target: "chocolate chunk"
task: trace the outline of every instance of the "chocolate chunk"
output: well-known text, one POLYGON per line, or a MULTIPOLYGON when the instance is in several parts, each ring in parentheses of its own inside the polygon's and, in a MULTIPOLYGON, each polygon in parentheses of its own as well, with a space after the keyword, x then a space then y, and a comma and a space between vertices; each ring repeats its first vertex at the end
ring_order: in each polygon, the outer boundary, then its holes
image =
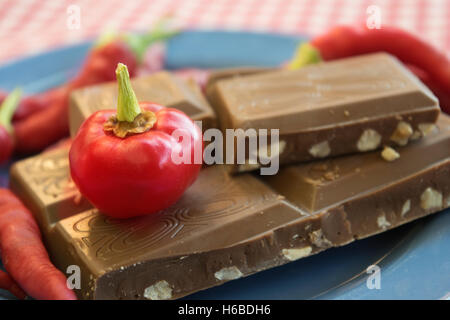
MULTIPOLYGON (((202 129, 205 130, 216 126, 215 114, 202 94, 200 88, 192 81, 185 81, 178 78, 167 72, 159 72, 149 76, 133 79, 132 84, 134 90, 139 101, 155 102, 168 107, 176 108, 184 112, 194 120, 202 121, 202 129)), ((108 83, 79 89, 72 93, 70 101, 70 127, 71 135, 74 136, 83 122, 88 116, 97 111, 103 109, 116 109, 117 105, 117 83, 108 83)))
MULTIPOLYGON (((378 53, 311 65, 295 71, 283 70, 229 78, 216 81, 208 91, 208 97, 220 120, 220 129, 280 129, 280 140, 286 145, 280 156, 280 165, 319 159, 333 156, 374 150, 385 145, 405 145, 425 124, 430 125, 436 122, 439 112, 438 99, 396 59, 388 54, 378 53)), ((235 164, 233 171, 246 171, 259 167, 235 164)))

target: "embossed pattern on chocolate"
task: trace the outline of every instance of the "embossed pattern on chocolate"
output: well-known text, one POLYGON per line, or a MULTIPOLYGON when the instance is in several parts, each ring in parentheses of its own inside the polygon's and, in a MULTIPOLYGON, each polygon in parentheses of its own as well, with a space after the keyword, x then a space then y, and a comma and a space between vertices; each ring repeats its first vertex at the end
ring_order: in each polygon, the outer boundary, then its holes
POLYGON ((28 197, 24 197, 25 204, 37 212, 44 211, 42 214, 36 216, 41 229, 46 233, 52 225, 61 219, 90 208, 91 206, 79 193, 70 177, 69 170, 69 163, 67 155, 67 149, 46 152, 44 156, 39 155, 14 163, 11 169, 10 187, 17 195, 26 195, 32 193, 33 197, 32 201, 28 197))
POLYGON ((39 188, 46 197, 56 199, 63 197, 72 192, 76 191, 75 186, 67 174, 68 163, 68 159, 65 153, 57 151, 50 153, 48 157, 44 158, 40 158, 38 157, 33 160, 30 159, 18 165, 22 167, 24 177, 29 179, 29 183, 39 188))
MULTIPOLYGON (((161 258, 165 256, 189 254, 193 247, 196 251, 211 250, 234 244, 237 234, 252 236, 247 231, 252 227, 246 228, 241 226, 247 219, 251 219, 254 214, 260 216, 260 221, 269 220, 266 212, 268 208, 279 207, 277 223, 283 223, 302 216, 300 212, 285 204, 268 188, 252 177, 248 176, 230 179, 223 167, 213 167, 203 170, 199 179, 175 205, 157 214, 138 219, 114 220, 100 214, 95 210, 68 218, 59 222, 58 227, 62 231, 68 233, 73 240, 80 239, 84 244, 83 249, 89 257, 95 256, 99 265, 105 261, 104 267, 111 266, 111 261, 118 265, 123 265, 125 259, 131 264, 143 258, 161 258), (223 228, 227 229, 227 233, 220 233, 223 228), (230 230, 230 225, 235 225, 234 230, 230 230), (213 237, 215 241, 207 241, 213 237), (284 216, 285 221, 279 221, 284 216)), ((256 233, 260 231, 257 226, 253 226, 256 233)))

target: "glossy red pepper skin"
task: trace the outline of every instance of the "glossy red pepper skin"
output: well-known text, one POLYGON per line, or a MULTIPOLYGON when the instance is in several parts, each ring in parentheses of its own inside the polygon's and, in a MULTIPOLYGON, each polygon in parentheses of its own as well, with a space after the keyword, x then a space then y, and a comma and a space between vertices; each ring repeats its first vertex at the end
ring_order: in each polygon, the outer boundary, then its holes
POLYGON ((176 109, 164 108, 159 105, 150 103, 140 103, 141 110, 149 110, 155 113, 157 119, 155 124, 149 131, 129 136, 123 139, 103 130, 103 125, 111 116, 115 114, 117 110, 104 110, 96 112, 84 122, 73 142, 69 154, 70 166, 72 178, 82 194, 95 206, 104 213, 115 218, 126 218, 154 213, 168 207, 177 201, 188 187, 195 181, 201 168, 201 163, 194 163, 194 149, 203 148, 201 131, 186 114, 176 109), (175 164, 171 157, 172 150, 184 150, 180 143, 171 135, 173 131, 182 128, 191 134, 190 152, 192 159, 191 164, 175 164))
POLYGON ((14 148, 13 138, 7 130, 1 125, 0 126, 0 164, 7 161, 11 156, 14 148))

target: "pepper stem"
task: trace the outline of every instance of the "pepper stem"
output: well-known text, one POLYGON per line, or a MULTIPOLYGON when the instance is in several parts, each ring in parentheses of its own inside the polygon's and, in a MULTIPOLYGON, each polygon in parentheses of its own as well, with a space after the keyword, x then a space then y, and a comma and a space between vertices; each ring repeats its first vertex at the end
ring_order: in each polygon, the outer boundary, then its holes
POLYGON ((13 128, 11 122, 14 113, 19 104, 22 93, 22 91, 20 88, 16 88, 9 94, 3 102, 0 107, 0 125, 1 125, 9 132, 11 132, 13 128))
POLYGON ((117 116, 117 120, 122 121, 133 122, 136 117, 141 113, 141 109, 138 102, 137 98, 132 88, 128 71, 127 66, 119 62, 116 71, 115 70, 118 83, 118 95, 117 116))
POLYGON ((322 59, 319 50, 315 48, 315 47, 308 43, 301 43, 297 48, 294 56, 287 66, 289 70, 296 70, 306 65, 317 63, 322 61, 322 59))

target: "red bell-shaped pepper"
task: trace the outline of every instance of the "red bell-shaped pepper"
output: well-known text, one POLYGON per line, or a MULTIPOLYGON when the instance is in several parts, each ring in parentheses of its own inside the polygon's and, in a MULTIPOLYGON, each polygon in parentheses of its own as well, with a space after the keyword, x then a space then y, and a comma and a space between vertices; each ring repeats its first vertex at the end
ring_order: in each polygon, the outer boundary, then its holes
POLYGON ((195 160, 195 152, 201 152, 203 147, 201 131, 188 116, 178 110, 164 107, 154 103, 144 102, 139 103, 131 87, 128 71, 125 65, 119 63, 116 71, 119 87, 118 103, 117 110, 101 110, 90 116, 83 124, 73 142, 69 154, 71 174, 74 181, 83 195, 104 214, 117 218, 126 218, 153 213, 168 207, 176 202, 197 177, 202 164, 195 160), (189 161, 178 162, 173 159, 174 154, 188 155, 189 161), (184 133, 181 140, 172 134, 178 129, 184 133), (187 136, 186 142, 182 140, 187 136))

